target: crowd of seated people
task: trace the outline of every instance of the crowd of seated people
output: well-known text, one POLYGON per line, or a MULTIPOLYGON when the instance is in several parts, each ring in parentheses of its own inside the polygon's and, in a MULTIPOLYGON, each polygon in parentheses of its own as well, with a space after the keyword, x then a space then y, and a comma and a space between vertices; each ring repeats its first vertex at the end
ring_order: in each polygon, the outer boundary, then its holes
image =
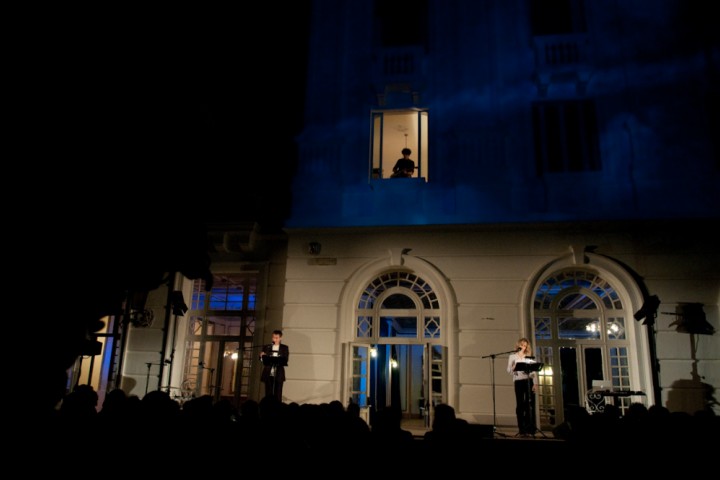
MULTIPOLYGON (((97 454, 147 438, 166 439, 155 448, 160 455, 165 447, 168 453, 175 452, 181 439, 190 439, 195 442, 205 439, 211 440, 214 451, 225 450, 229 453, 241 448, 248 452, 271 453, 277 448, 320 452, 342 449, 351 451, 370 445, 397 450, 453 450, 486 442, 488 436, 480 436, 468 421, 456 417, 454 408, 446 404, 435 405, 433 425, 424 435, 418 435, 402 428, 402 411, 393 405, 373 412, 369 424, 361 418, 359 405, 351 402, 347 407, 338 400, 319 404, 284 403, 270 396, 258 401, 247 399, 237 409, 227 400, 215 401, 208 395, 190 399, 181 404, 164 391, 151 391, 141 398, 116 390, 108 392, 101 406, 97 406, 98 396, 91 387, 80 385, 66 396, 52 416, 43 420, 45 446, 69 455, 78 447, 87 453, 97 449, 97 454)), ((664 407, 632 404, 623 416, 610 404, 603 413, 591 414, 581 408, 567 410, 565 422, 554 429, 550 438, 585 447, 591 442, 637 442, 645 445, 657 442, 665 448, 681 439, 683 448, 695 448, 704 439, 716 435, 719 419, 708 409, 695 414, 671 413, 664 407)))

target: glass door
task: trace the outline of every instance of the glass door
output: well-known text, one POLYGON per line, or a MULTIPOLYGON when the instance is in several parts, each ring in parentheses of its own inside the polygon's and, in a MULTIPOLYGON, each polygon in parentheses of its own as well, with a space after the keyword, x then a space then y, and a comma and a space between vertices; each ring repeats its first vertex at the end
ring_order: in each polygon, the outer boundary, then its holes
POLYGON ((376 353, 376 348, 369 345, 363 345, 353 344, 351 347, 351 358, 349 387, 350 391, 350 400, 360 406, 360 415, 368 424, 370 423, 369 414, 369 410, 371 406, 369 402, 370 396, 370 382, 371 356, 376 353))

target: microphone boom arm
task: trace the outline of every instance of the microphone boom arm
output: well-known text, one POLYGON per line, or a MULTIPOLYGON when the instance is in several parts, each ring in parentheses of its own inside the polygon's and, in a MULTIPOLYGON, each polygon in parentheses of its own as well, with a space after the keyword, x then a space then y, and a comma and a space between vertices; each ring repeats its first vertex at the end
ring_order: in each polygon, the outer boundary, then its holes
POLYGON ((493 358, 500 355, 516 353, 520 349, 516 349, 510 351, 492 354, 487 355, 485 356, 480 357, 482 358, 488 358, 492 357, 493 358))

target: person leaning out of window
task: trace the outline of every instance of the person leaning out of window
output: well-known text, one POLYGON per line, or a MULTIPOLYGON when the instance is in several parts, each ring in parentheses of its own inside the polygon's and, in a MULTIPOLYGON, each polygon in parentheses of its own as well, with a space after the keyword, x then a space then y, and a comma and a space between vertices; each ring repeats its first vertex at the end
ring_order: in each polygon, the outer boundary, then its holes
POLYGON ((415 163, 410 157, 412 151, 408 148, 404 148, 401 152, 403 156, 402 158, 398 159, 392 171, 391 178, 408 178, 413 176, 415 168, 415 163))

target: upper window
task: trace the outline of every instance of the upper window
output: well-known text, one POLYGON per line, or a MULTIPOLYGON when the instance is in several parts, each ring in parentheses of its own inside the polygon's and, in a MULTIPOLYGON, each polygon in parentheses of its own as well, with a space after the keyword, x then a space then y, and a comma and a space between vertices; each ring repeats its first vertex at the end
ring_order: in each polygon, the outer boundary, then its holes
POLYGON ((207 310, 254 310, 256 298, 256 279, 254 275, 229 274, 216 277, 212 288, 209 293, 205 291, 205 282, 201 280, 196 280, 193 285, 192 305, 191 308, 195 310, 201 310, 206 309, 207 302, 207 310))
POLYGON ((213 288, 208 292, 204 291, 205 283, 202 279, 195 280, 193 284, 193 292, 190 312, 189 333, 193 335, 201 335, 204 329, 206 335, 227 335, 244 336, 247 341, 251 341, 255 327, 255 316, 257 289, 257 275, 253 273, 214 275, 213 288))
POLYGON ((379 111, 372 113, 371 167, 370 174, 372 179, 421 178, 428 179, 428 111, 413 109, 410 110, 379 111), (402 151, 410 151, 409 155, 405 156, 402 151))
POLYGON ((531 0, 530 5, 530 13, 532 34, 535 36, 552 35, 562 35, 582 33, 586 32, 586 26, 583 0, 531 0))
POLYGON ((590 100, 581 101, 539 102, 532 104, 532 114, 535 148, 536 172, 540 176, 546 173, 596 171, 601 170, 601 164, 595 106, 594 102, 590 100))
POLYGON ((425 45, 427 40, 428 9, 427 0, 376 0, 374 5, 375 33, 377 43, 383 47, 393 47, 415 45, 425 45))

